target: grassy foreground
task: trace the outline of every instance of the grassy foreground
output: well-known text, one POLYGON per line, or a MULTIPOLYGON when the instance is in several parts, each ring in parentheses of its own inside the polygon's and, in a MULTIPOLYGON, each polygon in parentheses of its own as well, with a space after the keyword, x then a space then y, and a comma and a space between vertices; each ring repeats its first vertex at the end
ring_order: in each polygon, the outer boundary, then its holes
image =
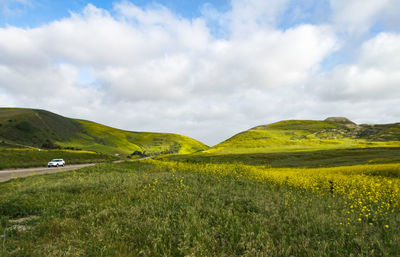
POLYGON ((73 164, 86 163, 103 162, 107 161, 116 160, 117 158, 113 156, 104 154, 97 153, 89 151, 65 150, 43 150, 39 151, 36 149, 6 149, 0 148, 0 169, 34 167, 47 166, 47 163, 52 159, 59 158, 63 158, 66 162, 66 164, 73 164))
POLYGON ((18 179, 0 184, 0 212, 1 222, 0 253, 4 256, 400 256, 399 176, 400 164, 374 165, 362 165, 355 167, 316 169, 272 169, 235 164, 199 164, 150 161, 102 165, 69 172, 18 179))

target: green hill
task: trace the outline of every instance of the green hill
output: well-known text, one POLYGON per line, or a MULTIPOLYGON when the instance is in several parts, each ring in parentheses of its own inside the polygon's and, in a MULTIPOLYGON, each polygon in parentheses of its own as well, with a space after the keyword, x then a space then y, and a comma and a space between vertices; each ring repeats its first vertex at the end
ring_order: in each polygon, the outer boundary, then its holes
POLYGON ((89 121, 68 118, 43 110, 15 108, 0 108, 0 147, 26 147, 80 149, 106 153, 130 154, 134 152, 153 155, 163 153, 190 153, 207 149, 208 147, 202 143, 191 138, 181 135, 165 133, 135 132, 117 129, 89 121))
POLYGON ((400 147, 400 123, 380 125, 358 125, 345 118, 337 117, 332 117, 323 121, 305 120, 292 120, 282 121, 266 125, 261 125, 240 133, 217 145, 203 152, 206 153, 214 153, 218 154, 237 153, 258 153, 281 152, 316 150, 343 149, 350 148, 385 147, 400 147))

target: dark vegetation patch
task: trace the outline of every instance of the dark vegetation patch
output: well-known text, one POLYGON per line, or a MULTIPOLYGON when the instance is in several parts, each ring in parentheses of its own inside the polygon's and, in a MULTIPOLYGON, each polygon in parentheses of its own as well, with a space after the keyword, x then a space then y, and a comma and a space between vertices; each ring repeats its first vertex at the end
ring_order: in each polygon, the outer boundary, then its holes
POLYGON ((16 128, 21 131, 27 133, 32 132, 36 129, 37 131, 37 128, 33 127, 29 122, 23 121, 15 125, 15 129, 16 128))
POLYGON ((360 128, 358 132, 358 137, 368 139, 372 141, 400 141, 400 123, 395 123, 395 124, 373 125, 360 125, 360 128))
POLYGON ((0 134, 2 138, 14 143, 36 147, 42 147, 52 149, 54 147, 47 142, 61 141, 69 139, 73 137, 78 133, 84 131, 80 123, 53 113, 42 110, 20 109, 0 108, 0 122, 8 119, 8 124, 0 127, 0 134), (8 118, 12 116, 12 120, 8 118))
POLYGON ((53 142, 47 139, 41 146, 41 148, 48 149, 61 149, 61 147, 53 142))
POLYGON ((356 149, 338 149, 332 150, 310 151, 275 153, 262 153, 240 154, 203 154, 181 155, 175 155, 164 157, 165 159, 188 162, 199 163, 243 163, 253 165, 267 165, 273 167, 330 167, 373 163, 393 163, 400 162, 400 148, 358 148, 356 149))
POLYGON ((148 157, 149 155, 148 156, 144 150, 144 152, 140 151, 135 151, 129 155, 128 154, 128 158, 141 158, 148 157))

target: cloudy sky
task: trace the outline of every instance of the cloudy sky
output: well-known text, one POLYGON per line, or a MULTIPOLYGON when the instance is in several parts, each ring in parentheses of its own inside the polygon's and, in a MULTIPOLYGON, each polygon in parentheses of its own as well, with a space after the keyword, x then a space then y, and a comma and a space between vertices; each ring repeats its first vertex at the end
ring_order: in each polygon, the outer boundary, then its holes
POLYGON ((400 0, 211 0, 207 2, 198 0, 185 1, 171 0, 148 1, 144 0, 121 1, 81 0, 56 1, 50 0, 0 0, 0 106, 41 108, 69 117, 86 119, 123 129, 138 131, 172 132, 187 135, 212 146, 236 133, 254 126, 287 119, 324 119, 329 116, 345 116, 358 123, 387 123, 400 121, 400 0))

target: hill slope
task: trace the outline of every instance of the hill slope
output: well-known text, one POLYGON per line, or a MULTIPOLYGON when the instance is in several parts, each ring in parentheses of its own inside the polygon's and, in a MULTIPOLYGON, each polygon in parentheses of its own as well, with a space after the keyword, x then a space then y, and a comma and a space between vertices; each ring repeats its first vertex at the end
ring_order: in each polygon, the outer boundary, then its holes
POLYGON ((169 153, 190 153, 207 149, 208 147, 202 143, 191 138, 176 134, 143 132, 134 132, 117 129, 89 121, 68 118, 43 110, 15 108, 0 108, 0 146, 8 147, 23 146, 28 146, 48 148, 53 148, 59 146, 63 148, 76 148, 105 153, 114 153, 129 154, 135 151, 144 152, 148 154, 169 153))
POLYGON ((371 147, 395 147, 400 146, 400 123, 380 125, 358 125, 345 118, 333 117, 323 121, 305 120, 291 120, 278 122, 267 125, 261 125, 240 133, 217 145, 203 152, 208 153, 240 153, 281 152, 330 149, 360 148, 371 147))

